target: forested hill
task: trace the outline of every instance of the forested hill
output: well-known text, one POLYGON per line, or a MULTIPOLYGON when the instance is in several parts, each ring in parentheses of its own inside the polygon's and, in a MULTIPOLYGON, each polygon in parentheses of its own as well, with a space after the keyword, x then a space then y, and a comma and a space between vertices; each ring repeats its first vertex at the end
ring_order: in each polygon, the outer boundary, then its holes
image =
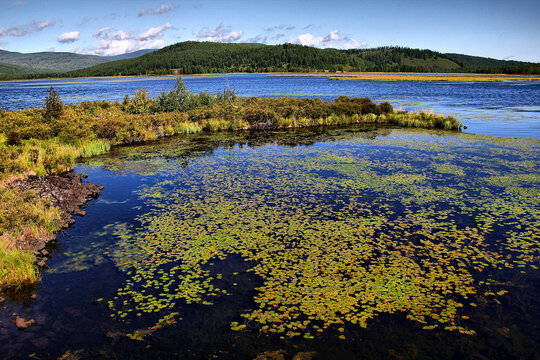
MULTIPOLYGON (((354 72, 358 71, 399 72, 465 72, 527 74, 540 74, 540 64, 515 61, 508 61, 457 54, 444 54, 429 50, 412 49, 403 47, 382 47, 370 49, 354 49, 350 50, 324 49, 291 44, 274 45, 200 42, 187 41, 179 43, 133 58, 111 61, 105 58, 91 59, 102 63, 92 66, 70 71, 69 67, 62 65, 65 72, 39 70, 31 74, 25 73, 24 69, 7 67, 4 72, 0 69, 0 79, 44 77, 70 77, 93 76, 185 74, 236 72, 302 72, 343 71, 354 72)), ((130 54, 134 57, 148 50, 130 54)), ((16 63, 16 65, 31 66, 25 63, 16 63)), ((2 60, 0 55, 0 62, 14 62, 2 60)))
POLYGON ((95 65, 110 61, 105 58, 93 55, 84 55, 66 52, 49 52, 27 53, 12 52, 3 50, 0 50, 0 62, 6 63, 31 69, 31 72, 61 72, 89 67, 95 65))
POLYGON ((4 50, 0 50, 0 75, 11 76, 22 74, 36 74, 36 76, 55 76, 54 73, 58 73, 80 69, 111 61, 136 57, 156 50, 154 49, 145 49, 134 52, 115 56, 105 56, 87 55, 64 52, 46 52, 26 53, 12 52, 4 50))
POLYGON ((23 74, 27 74, 35 71, 33 69, 26 67, 11 64, 0 62, 0 74, 4 74, 10 76, 15 76, 23 74))
POLYGON ((343 71, 420 72, 462 72, 513 73, 536 74, 540 73, 540 64, 499 60, 455 54, 444 54, 432 51, 397 47, 384 47, 372 49, 341 50, 335 49, 324 49, 290 44, 274 45, 195 42, 188 41, 175 44, 137 58, 110 62, 68 73, 67 76, 102 76, 154 74, 189 74, 235 72, 284 72, 343 71))

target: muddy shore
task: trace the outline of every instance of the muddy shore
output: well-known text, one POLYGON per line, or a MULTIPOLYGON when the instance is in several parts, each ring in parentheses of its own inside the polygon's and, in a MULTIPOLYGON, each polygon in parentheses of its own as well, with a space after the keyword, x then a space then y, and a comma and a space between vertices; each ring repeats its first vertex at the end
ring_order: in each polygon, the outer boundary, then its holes
MULTIPOLYGON (((38 197, 50 199, 52 205, 58 209, 61 215, 57 230, 57 232, 68 227, 74 223, 73 215, 82 216, 86 214, 82 207, 90 200, 98 198, 103 187, 90 182, 84 182, 86 175, 75 173, 71 171, 60 175, 50 175, 40 176, 30 175, 25 178, 12 181, 9 186, 20 191, 26 191, 31 190, 35 192, 38 197)), ((46 267, 45 261, 48 259, 48 253, 45 247, 50 243, 56 241, 56 234, 43 238, 37 238, 32 236, 24 237, 18 240, 16 244, 17 248, 23 250, 33 251, 37 258, 36 264, 41 267, 46 267)))

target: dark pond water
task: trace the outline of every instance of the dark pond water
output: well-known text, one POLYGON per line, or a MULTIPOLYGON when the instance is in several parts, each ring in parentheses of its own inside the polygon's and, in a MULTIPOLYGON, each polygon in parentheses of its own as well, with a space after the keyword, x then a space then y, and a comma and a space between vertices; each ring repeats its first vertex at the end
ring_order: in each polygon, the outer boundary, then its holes
POLYGON ((538 140, 517 140, 473 135, 389 129, 350 128, 287 132, 201 134, 165 140, 142 146, 117 148, 106 156, 96 157, 78 165, 76 171, 89 174, 88 180, 106 186, 99 199, 90 203, 86 214, 60 236, 46 272, 33 300, 8 299, 0 316, 0 352, 5 359, 56 359, 69 353, 83 359, 105 358, 110 359, 252 359, 263 352, 283 350, 287 360, 302 352, 314 352, 316 359, 430 358, 443 359, 537 359, 540 355, 539 245, 540 233, 540 151, 538 140), (13 313, 38 322, 24 331, 14 331, 13 313))
MULTIPOLYGON (((413 82, 391 81, 331 81, 326 77, 268 77, 264 75, 255 75, 242 75, 188 76, 184 78, 189 89, 194 92, 205 91, 212 93, 223 89, 228 85, 237 90, 238 95, 244 97, 256 96, 271 97, 283 96, 318 97, 329 100, 341 95, 368 97, 377 102, 388 101, 396 108, 412 111, 430 111, 455 116, 464 122, 469 133, 522 138, 540 138, 540 81, 468 82, 413 82)), ((169 91, 174 86, 175 77, 129 77, 124 78, 59 79, 54 80, 14 81, 0 82, 0 107, 7 110, 42 107, 46 96, 46 91, 51 85, 55 88, 65 103, 78 103, 88 100, 121 101, 125 94, 133 94, 138 88, 146 88, 152 98, 164 90, 169 91)))

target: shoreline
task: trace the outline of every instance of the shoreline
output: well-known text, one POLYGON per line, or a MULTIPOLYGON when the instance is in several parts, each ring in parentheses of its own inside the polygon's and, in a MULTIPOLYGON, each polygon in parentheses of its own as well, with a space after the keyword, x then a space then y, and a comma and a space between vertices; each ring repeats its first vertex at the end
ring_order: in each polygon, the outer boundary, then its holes
POLYGON ((50 203, 59 212, 59 217, 53 232, 33 234, 26 232, 18 238, 15 244, 16 249, 21 251, 28 252, 34 255, 34 264, 40 272, 47 267, 46 262, 50 256, 49 251, 45 249, 55 242, 59 233, 68 228, 75 223, 74 216, 85 216, 84 206, 89 202, 99 197, 103 186, 83 181, 88 176, 70 171, 56 175, 48 174, 40 176, 34 175, 29 175, 4 183, 2 187, 11 188, 23 193, 33 192, 38 199, 47 199, 50 203))
POLYGON ((202 73, 198 74, 176 74, 154 75, 124 75, 102 76, 59 77, 18 78, 10 79, 0 79, 0 82, 35 81, 46 80, 79 79, 111 79, 134 78, 157 78, 161 77, 166 78, 179 78, 221 76, 250 75, 264 75, 268 77, 342 77, 362 75, 402 76, 412 75, 425 76, 435 76, 442 75, 447 76, 492 77, 531 78, 529 79, 521 79, 531 81, 540 80, 540 75, 510 74, 499 73, 495 74, 475 73, 466 73, 458 72, 454 73, 442 72, 428 72, 424 73, 412 72, 371 72, 367 71, 365 72, 251 72, 202 73))

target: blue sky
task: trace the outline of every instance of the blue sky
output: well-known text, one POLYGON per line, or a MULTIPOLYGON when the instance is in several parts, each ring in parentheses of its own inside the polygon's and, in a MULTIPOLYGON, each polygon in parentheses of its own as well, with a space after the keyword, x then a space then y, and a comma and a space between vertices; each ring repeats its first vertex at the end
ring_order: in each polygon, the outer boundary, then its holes
POLYGON ((63 51, 101 55, 115 55, 146 48, 157 48, 187 40, 233 42, 256 42, 273 44, 289 42, 319 47, 356 48, 396 45, 506 59, 540 62, 540 1, 530 0, 498 1, 476 0, 460 1, 415 0, 343 1, 250 0, 174 1, 120 1, 0 0, 0 48, 18 52, 63 51))

